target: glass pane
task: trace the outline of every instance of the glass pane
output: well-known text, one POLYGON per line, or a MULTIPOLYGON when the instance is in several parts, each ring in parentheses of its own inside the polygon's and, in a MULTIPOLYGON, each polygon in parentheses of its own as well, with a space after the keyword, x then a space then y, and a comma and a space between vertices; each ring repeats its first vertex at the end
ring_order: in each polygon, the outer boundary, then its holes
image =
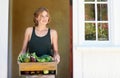
POLYGON ((85 23, 85 40, 96 40, 96 30, 95 23, 85 23))
POLYGON ((102 2, 106 2, 108 0, 98 0, 96 1, 102 2))
POLYGON ((95 5, 93 4, 85 4, 85 21, 94 21, 95 19, 95 5))
POLYGON ((108 30, 108 24, 106 23, 99 23, 98 26, 98 40, 102 41, 107 40, 109 40, 108 33, 109 35, 108 30))
POLYGON ((96 0, 94 0, 85 0, 85 2, 92 2, 96 0))
POLYGON ((97 4, 97 7, 98 11, 97 9, 98 15, 97 13, 98 19, 98 21, 107 21, 108 19, 107 6, 107 4, 97 4))

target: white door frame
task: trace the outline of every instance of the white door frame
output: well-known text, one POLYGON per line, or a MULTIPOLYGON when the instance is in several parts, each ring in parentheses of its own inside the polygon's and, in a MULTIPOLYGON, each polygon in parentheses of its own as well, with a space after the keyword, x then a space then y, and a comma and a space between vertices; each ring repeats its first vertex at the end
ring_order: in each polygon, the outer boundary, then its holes
POLYGON ((9 13, 9 0, 0 0, 0 52, 1 50, 0 54, 1 52, 0 57, 0 70, 1 70, 0 74, 0 78, 9 78, 7 77, 8 67, 8 19, 9 15, 8 17, 9 13))

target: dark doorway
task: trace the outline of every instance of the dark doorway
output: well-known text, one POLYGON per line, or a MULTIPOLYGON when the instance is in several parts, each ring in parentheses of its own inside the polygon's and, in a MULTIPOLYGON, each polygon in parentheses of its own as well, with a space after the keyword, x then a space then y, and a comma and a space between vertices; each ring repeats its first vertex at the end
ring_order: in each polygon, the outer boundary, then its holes
POLYGON ((9 47, 10 46, 13 46, 8 50, 10 51, 9 56, 9 71, 8 78, 19 78, 19 73, 17 61, 17 58, 22 46, 24 35, 24 34, 26 27, 31 26, 33 26, 33 12, 34 12, 36 8, 43 6, 48 8, 50 12, 52 19, 50 20, 52 20, 49 25, 52 28, 56 29, 58 31, 59 39, 58 41, 59 45, 59 52, 61 57, 61 61, 59 65, 58 66, 58 73, 57 78, 72 78, 73 73, 72 66, 72 0, 51 0, 53 1, 47 0, 14 0, 10 0, 10 32, 12 33, 10 38, 11 38, 9 47))

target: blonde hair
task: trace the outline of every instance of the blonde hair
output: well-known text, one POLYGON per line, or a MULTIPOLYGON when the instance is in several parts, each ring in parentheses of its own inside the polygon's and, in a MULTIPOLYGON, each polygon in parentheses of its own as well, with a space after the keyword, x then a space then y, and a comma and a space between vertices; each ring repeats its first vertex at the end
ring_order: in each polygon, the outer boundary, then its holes
POLYGON ((48 23, 50 22, 50 15, 48 9, 44 7, 41 7, 37 9, 34 13, 34 18, 33 19, 35 26, 38 26, 38 21, 36 19, 39 15, 40 14, 44 11, 46 11, 48 14, 49 18, 48 23))

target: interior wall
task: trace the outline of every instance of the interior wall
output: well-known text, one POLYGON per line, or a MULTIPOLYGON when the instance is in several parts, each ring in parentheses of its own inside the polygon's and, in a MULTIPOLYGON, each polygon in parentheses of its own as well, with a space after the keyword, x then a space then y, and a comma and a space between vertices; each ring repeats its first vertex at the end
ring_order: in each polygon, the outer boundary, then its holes
POLYGON ((10 78, 18 78, 19 72, 18 68, 17 59, 19 53, 22 47, 24 35, 25 29, 29 26, 33 26, 33 12, 38 8, 42 6, 44 6, 48 8, 50 12, 52 18, 51 24, 50 22, 49 27, 56 29, 58 31, 59 41, 58 39, 59 47, 59 52, 61 57, 61 61, 58 66, 58 77, 61 78, 70 78, 69 68, 69 64, 70 48, 70 31, 69 14, 69 0, 12 0, 12 32, 12 68, 11 72, 12 74, 10 78))

